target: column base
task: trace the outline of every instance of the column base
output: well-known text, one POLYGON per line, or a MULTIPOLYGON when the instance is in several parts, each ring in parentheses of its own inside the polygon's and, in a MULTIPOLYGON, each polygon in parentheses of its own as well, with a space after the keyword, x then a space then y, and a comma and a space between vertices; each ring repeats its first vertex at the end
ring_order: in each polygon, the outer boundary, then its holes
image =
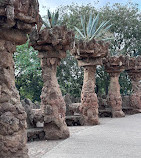
POLYGON ((125 113, 121 110, 119 111, 113 111, 112 114, 113 119, 114 118, 118 118, 125 117, 125 113))
POLYGON ((93 118, 89 118, 86 116, 82 116, 81 120, 80 121, 81 125, 88 126, 99 125, 100 124, 99 119, 98 117, 93 118))
POLYGON ((12 154, 10 153, 11 154, 5 153, 7 154, 3 154, 1 155, 0 153, 0 156, 3 156, 0 158, 29 158, 29 156, 27 154, 27 150, 23 151, 22 149, 21 153, 19 150, 17 153, 12 154), (5 155, 6 155, 6 156, 5 157, 5 155))
POLYGON ((48 140, 54 140, 63 139, 67 139, 70 135, 69 129, 66 124, 65 121, 63 124, 62 120, 56 120, 55 122, 53 121, 49 123, 45 123, 44 126, 45 138, 48 140))
POLYGON ((26 135, 25 124, 26 124, 25 121, 26 115, 21 106, 21 104, 16 105, 12 105, 7 103, 3 104, 2 105, 1 103, 2 107, 0 107, 1 114, 0 115, 0 125, 1 129, 0 134, 0 157, 3 158, 29 158, 28 154, 28 150, 26 145, 27 133, 26 135))

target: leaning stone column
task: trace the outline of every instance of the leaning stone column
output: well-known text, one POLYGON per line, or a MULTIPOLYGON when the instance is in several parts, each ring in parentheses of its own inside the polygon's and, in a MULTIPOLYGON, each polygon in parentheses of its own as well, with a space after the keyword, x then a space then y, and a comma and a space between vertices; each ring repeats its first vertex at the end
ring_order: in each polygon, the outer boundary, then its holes
POLYGON ((64 26, 56 26, 50 29, 46 29, 46 28, 39 32, 39 34, 38 35, 37 30, 33 30, 32 34, 30 36, 31 41, 31 45, 37 50, 39 51, 39 58, 41 58, 41 62, 43 81, 44 83, 41 96, 41 108, 43 112, 44 118, 44 127, 45 135, 46 139, 64 139, 69 137, 69 130, 65 121, 66 106, 59 86, 58 83, 56 76, 57 67, 62 59, 66 57, 66 50, 70 49, 71 43, 73 39, 74 36, 72 32, 67 30, 68 29, 64 26))
POLYGON ((108 52, 108 47, 109 45, 101 41, 97 41, 93 39, 94 40, 92 40, 88 42, 80 40, 81 41, 76 41, 76 43, 72 51, 72 55, 74 55, 78 61, 78 65, 84 68, 84 78, 82 90, 81 95, 81 103, 80 110, 82 117, 81 124, 88 125, 95 125, 99 124, 98 109, 98 101, 97 96, 95 92, 95 78, 96 66, 98 65, 102 65, 102 58, 106 56, 108 52))
POLYGON ((141 112, 141 58, 139 55, 136 59, 136 57, 129 58, 126 63, 127 63, 126 70, 126 71, 128 74, 131 80, 132 86, 132 94, 130 96, 130 105, 137 113, 140 112, 141 112))
POLYGON ((109 73, 110 77, 110 82, 108 94, 107 100, 109 105, 112 107, 112 113, 113 117, 124 117, 125 115, 123 111, 122 110, 122 98, 120 92, 119 77, 121 72, 124 71, 125 64, 125 60, 123 56, 119 56, 121 57, 111 57, 107 58, 104 60, 105 70, 109 73))
POLYGON ((27 38, 27 34, 31 31, 32 26, 36 24, 36 19, 38 16, 38 5, 37 1, 33 0, 33 1, 29 0, 25 1, 15 0, 4 0, 0 2, 0 158, 28 158, 28 151, 26 145, 26 138, 27 140, 26 131, 26 114, 20 102, 20 97, 18 92, 15 87, 14 68, 13 54, 16 50, 16 45, 20 45, 26 42, 27 38))

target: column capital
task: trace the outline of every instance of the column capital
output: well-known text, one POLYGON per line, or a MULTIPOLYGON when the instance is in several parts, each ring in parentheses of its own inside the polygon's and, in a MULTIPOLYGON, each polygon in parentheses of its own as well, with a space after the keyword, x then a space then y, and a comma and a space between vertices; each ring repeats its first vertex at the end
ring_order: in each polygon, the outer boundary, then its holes
POLYGON ((121 72, 123 71, 117 72, 113 72, 107 71, 110 77, 119 77, 121 72))
POLYGON ((136 81, 137 82, 141 80, 141 70, 128 70, 126 71, 130 77, 132 81, 136 81))
POLYGON ((125 70, 125 57, 121 55, 122 56, 116 56, 108 57, 103 59, 103 63, 105 68, 105 71, 108 72, 111 77, 118 76, 121 72, 125 70))
POLYGON ((42 51, 44 52, 40 52, 39 51, 38 56, 40 59, 47 58, 56 58, 61 59, 66 58, 66 52, 64 51, 42 51))
POLYGON ((77 59, 78 63, 78 64, 80 67, 84 67, 88 66, 95 67, 98 65, 102 65, 102 58, 92 58, 88 59, 90 58, 87 58, 83 59, 77 59))

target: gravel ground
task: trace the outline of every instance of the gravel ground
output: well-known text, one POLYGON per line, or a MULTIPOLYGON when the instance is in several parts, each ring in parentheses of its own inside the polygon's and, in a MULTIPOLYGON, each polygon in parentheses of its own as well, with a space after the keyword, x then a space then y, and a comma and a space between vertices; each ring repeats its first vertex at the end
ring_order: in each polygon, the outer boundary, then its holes
MULTIPOLYGON (((52 140, 48 141, 47 140, 43 141, 40 141, 30 142, 26 145, 28 145, 29 153, 30 158, 40 158, 44 155, 49 151, 51 150, 60 143, 64 141, 65 140, 52 140)), ((81 131, 92 127, 90 126, 72 126, 68 128, 70 129, 70 134, 71 135, 70 137, 72 137, 72 135, 73 135, 81 131)), ((104 118, 100 119, 100 121, 101 125, 106 123, 107 122, 111 120, 111 118, 104 118)))

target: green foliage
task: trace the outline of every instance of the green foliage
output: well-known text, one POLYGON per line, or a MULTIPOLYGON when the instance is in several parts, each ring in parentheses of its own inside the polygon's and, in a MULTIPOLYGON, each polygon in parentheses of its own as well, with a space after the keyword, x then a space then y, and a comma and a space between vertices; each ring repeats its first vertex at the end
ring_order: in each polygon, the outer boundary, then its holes
MULTIPOLYGON (((28 98, 32 100, 33 102, 36 101, 40 101, 40 96, 43 84, 41 73, 40 61, 36 54, 39 53, 32 48, 33 47, 28 48, 28 42, 25 44, 17 47, 17 51, 14 55, 16 72, 16 86, 20 93, 21 99, 28 98)), ((67 94, 68 93, 75 97, 80 97, 82 85, 83 83, 83 73, 82 69, 78 67, 77 62, 75 58, 71 56, 69 52, 67 52, 67 57, 63 60, 62 60, 60 65, 57 70, 57 74, 58 82, 62 91, 63 95, 67 94)))
POLYGON ((75 28, 76 30, 79 34, 78 38, 76 35, 76 38, 85 40, 86 41, 91 41, 92 39, 103 40, 108 40, 113 38, 107 38, 107 37, 105 38, 104 36, 108 31, 112 25, 109 25, 109 22, 111 21, 104 21, 99 24, 99 15, 98 13, 96 17, 91 14, 89 15, 89 19, 87 23, 85 15, 83 17, 81 14, 81 19, 82 31, 76 27, 75 28))
POLYGON ((0 4, 4 4, 8 3, 8 0, 0 0, 0 4))
POLYGON ((47 22, 43 21, 43 25, 44 24, 46 28, 52 28, 57 25, 59 16, 59 11, 58 11, 54 13, 55 12, 52 13, 48 10, 47 18, 43 17, 47 20, 47 22))
POLYGON ((72 95, 70 96, 76 97, 80 97, 81 93, 81 91, 83 83, 83 72, 81 68, 79 67, 78 67, 76 59, 72 56, 71 57, 69 50, 67 53, 67 57, 63 60, 61 62, 60 66, 58 68, 57 74, 58 82, 62 91, 63 95, 67 94, 68 93, 72 95))
POLYGON ((26 75, 22 74, 22 75, 16 78, 16 86, 20 93, 21 99, 28 98, 32 101, 34 102, 36 101, 40 101, 40 97, 43 84, 41 76, 39 76, 36 72, 32 72, 26 75))
POLYGON ((40 101, 40 97, 41 91, 43 84, 41 76, 41 72, 40 61, 38 57, 37 56, 37 51, 35 51, 32 47, 28 47, 29 43, 27 40, 27 43, 23 45, 19 46, 17 46, 16 53, 14 54, 15 66, 16 86, 20 93, 21 99, 26 98, 28 98, 32 100, 33 101, 40 101))
POLYGON ((104 71, 104 67, 103 66, 99 66, 96 71, 96 92, 98 96, 107 95, 108 93, 108 87, 110 82, 110 78, 106 71, 104 71))
POLYGON ((90 14, 92 14, 90 13, 95 14, 93 13, 98 14, 98 12, 95 7, 90 4, 84 5, 79 5, 75 3, 74 5, 74 3, 71 5, 63 6, 62 5, 59 9, 60 20, 62 24, 67 26, 68 28, 74 30, 75 32, 74 26, 78 27, 79 28, 81 27, 80 16, 81 15, 85 15, 87 21, 89 17, 90 14))
MULTIPOLYGON (((85 19, 89 22, 89 18, 90 12, 97 14, 99 13, 101 15, 100 22, 109 20, 112 24, 110 30, 114 36, 114 40, 111 41, 110 51, 111 55, 114 55, 127 54, 131 56, 135 56, 140 55, 141 49, 141 37, 140 39, 141 33, 141 13, 138 8, 138 4, 128 3, 125 5, 117 3, 113 5, 108 4, 102 8, 101 7, 98 11, 96 8, 89 4, 85 6, 84 5, 80 6, 76 4, 59 8, 62 21, 62 23, 67 25, 69 28, 74 29, 73 26, 75 26, 79 28, 81 27, 81 23, 79 20, 79 16, 85 14, 85 19)), ((104 71, 104 70, 100 68, 100 69, 97 70, 98 75, 96 75, 96 92, 99 94, 106 94, 109 84, 109 80, 107 75, 104 71), (100 77, 98 76, 100 73, 100 77)), ((128 93, 127 94, 131 92, 131 84, 129 79, 127 79, 127 75, 124 71, 124 73, 122 73, 119 81, 121 86, 121 93, 124 94, 128 93)))
MULTIPOLYGON (((110 30, 114 36, 114 40, 112 42, 111 46, 110 51, 112 55, 127 54, 133 56, 140 55, 141 51, 141 14, 139 10, 137 4, 129 3, 125 5, 118 4, 112 5, 107 5, 100 9, 97 9, 93 6, 89 4, 85 6, 84 5, 80 6, 76 4, 73 4, 69 6, 62 6, 59 10, 59 20, 57 23, 65 25, 70 29, 75 31, 74 26, 81 29, 80 15, 85 15, 85 20, 89 23, 90 14, 100 15, 99 24, 103 21, 108 21, 109 19, 112 24, 110 30)), ((15 60, 16 76, 16 86, 20 92, 21 98, 27 97, 31 99, 32 101, 36 100, 40 100, 40 95, 43 83, 41 78, 41 74, 40 61, 37 56, 37 52, 32 48, 28 48, 28 42, 24 45, 17 47, 17 51, 14 56, 15 60)), ((70 95, 76 97, 80 97, 83 80, 83 70, 77 66, 77 60, 68 53, 67 58, 61 61, 61 65, 58 67, 57 74, 58 81, 62 90, 63 94, 70 93, 70 95)), ((107 94, 110 79, 107 73, 105 72, 103 67, 98 67, 96 75, 96 92, 98 95, 107 94)), ((127 74, 124 72, 121 73, 119 81, 121 86, 121 94, 127 95, 131 93, 131 83, 129 78, 127 74)), ((43 19, 47 19, 48 22, 48 17, 43 19)), ((87 32, 87 26, 86 29, 87 32)), ((80 31, 83 32, 83 30, 80 31)))
POLYGON ((117 3, 112 6, 108 5, 108 4, 100 10, 103 20, 110 20, 112 24, 113 24, 111 28, 111 33, 112 31, 116 39, 112 42, 111 49, 111 54, 114 55, 127 54, 131 56, 133 56, 140 55, 141 49, 141 37, 140 39, 141 33, 141 12, 140 12, 137 4, 131 3, 127 3, 126 5, 122 5, 118 3, 117 3))
POLYGON ((131 81, 127 73, 126 72, 122 72, 120 75, 119 81, 120 85, 120 90, 121 94, 126 95, 128 95, 132 93, 132 88, 131 81))
POLYGON ((29 42, 28 40, 25 44, 18 46, 17 47, 15 54, 14 52, 15 65, 16 73, 16 77, 20 76, 22 74, 30 74, 31 72, 35 72, 36 70, 37 74, 41 75, 40 61, 38 57, 37 58, 38 52, 36 51, 31 47, 29 47, 29 42))

